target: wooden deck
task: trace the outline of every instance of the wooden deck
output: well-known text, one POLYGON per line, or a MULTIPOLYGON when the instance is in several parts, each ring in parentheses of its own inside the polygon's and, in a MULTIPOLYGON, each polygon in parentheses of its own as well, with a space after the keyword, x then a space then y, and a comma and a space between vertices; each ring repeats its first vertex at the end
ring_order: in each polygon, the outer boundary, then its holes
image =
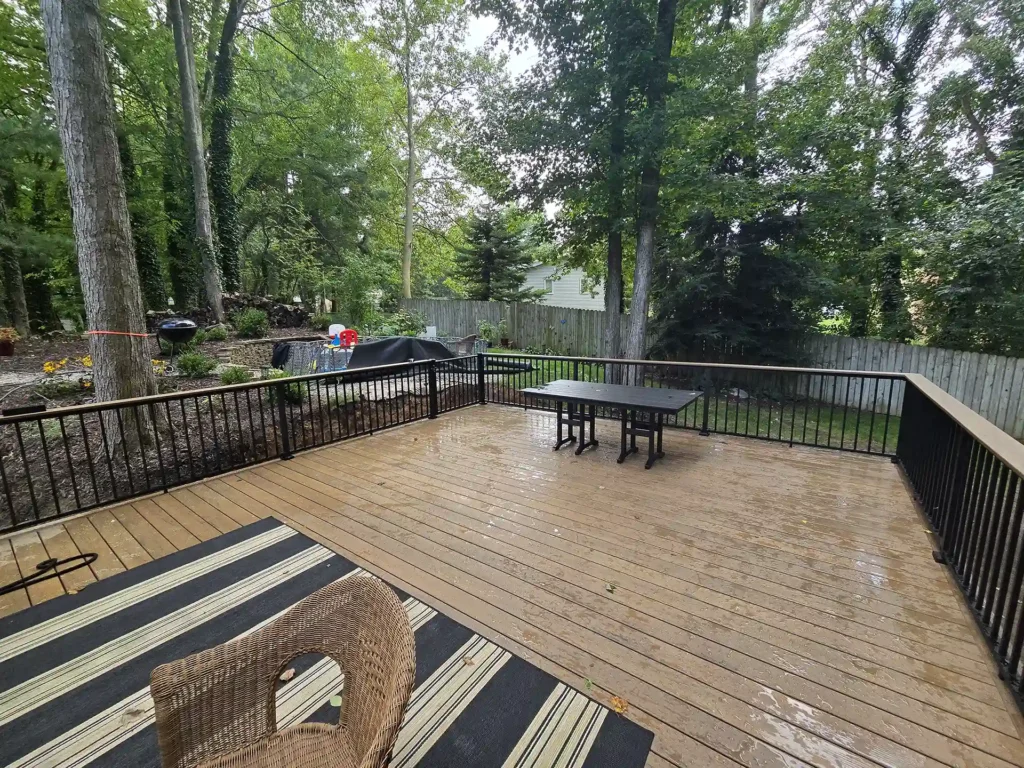
POLYGON ((495 406, 476 407, 295 457, 0 540, 0 583, 8 583, 43 559, 92 550, 100 556, 91 568, 0 598, 1 616, 272 514, 605 703, 615 694, 629 701, 628 715, 657 734, 649 766, 1003 766, 1024 764, 1018 716, 947 574, 931 557, 928 533, 895 468, 887 459, 691 433, 666 434, 666 458, 646 473, 638 456, 616 466, 617 425, 599 421, 600 447, 578 458, 570 451, 552 452, 553 415, 495 406))

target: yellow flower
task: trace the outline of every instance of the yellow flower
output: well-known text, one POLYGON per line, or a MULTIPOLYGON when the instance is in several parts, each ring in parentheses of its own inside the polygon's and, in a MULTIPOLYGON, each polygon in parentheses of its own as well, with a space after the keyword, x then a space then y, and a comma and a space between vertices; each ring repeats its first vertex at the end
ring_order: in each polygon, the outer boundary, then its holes
POLYGON ((93 364, 92 360, 91 355, 86 355, 80 359, 80 363, 87 368, 91 368, 93 364))
POLYGON ((82 379, 82 384, 83 388, 89 388, 92 386, 92 382, 89 380, 82 379))

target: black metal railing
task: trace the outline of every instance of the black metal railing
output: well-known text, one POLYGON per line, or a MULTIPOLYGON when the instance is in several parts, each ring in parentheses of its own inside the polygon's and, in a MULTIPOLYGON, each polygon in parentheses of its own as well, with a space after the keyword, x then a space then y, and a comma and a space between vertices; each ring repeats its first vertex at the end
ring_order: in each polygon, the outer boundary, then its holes
MULTIPOLYGON (((903 374, 797 368, 540 356, 509 354, 489 354, 485 355, 486 401, 554 411, 555 403, 525 398, 519 390, 562 379, 699 390, 704 395, 674 416, 666 418, 666 426, 775 441, 888 456, 894 455, 900 428, 902 402, 905 385, 903 374)), ((597 413, 603 417, 618 417, 612 409, 604 408, 597 413)))
POLYGON ((478 355, 441 361, 425 361, 277 379, 112 402, 0 417, 0 532, 173 487, 268 460, 424 418, 479 402, 478 355))
POLYGON ((923 377, 909 374, 897 457, 928 520, 939 545, 934 557, 948 565, 959 585, 1019 704, 1024 698, 1024 670, 1020 664, 1024 639, 1024 543, 1021 524, 1024 513, 1024 447, 923 377))

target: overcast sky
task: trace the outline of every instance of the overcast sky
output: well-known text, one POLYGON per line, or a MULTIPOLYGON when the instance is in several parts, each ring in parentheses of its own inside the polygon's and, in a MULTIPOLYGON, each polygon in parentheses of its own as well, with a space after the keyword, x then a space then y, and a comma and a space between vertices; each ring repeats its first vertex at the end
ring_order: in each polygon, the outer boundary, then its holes
POLYGON ((531 46, 525 51, 518 53, 509 51, 507 45, 494 46, 490 38, 497 28, 497 20, 490 16, 472 17, 469 22, 465 42, 467 47, 472 50, 484 46, 495 47, 509 55, 506 68, 511 75, 515 77, 523 73, 536 61, 537 51, 531 46))

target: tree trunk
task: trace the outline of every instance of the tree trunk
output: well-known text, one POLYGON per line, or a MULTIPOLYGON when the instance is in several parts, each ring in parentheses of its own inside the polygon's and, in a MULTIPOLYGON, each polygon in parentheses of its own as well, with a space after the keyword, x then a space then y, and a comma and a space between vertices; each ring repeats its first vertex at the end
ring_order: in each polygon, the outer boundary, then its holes
POLYGON ((219 25, 223 0, 211 0, 211 4, 209 20, 209 27, 210 33, 207 40, 206 63, 201 94, 202 105, 208 105, 213 95, 213 77, 218 51, 218 38, 213 32, 219 25))
MULTIPOLYGON (((623 202, 626 105, 627 92, 623 74, 613 74, 612 93, 612 123, 610 127, 608 184, 608 244, 605 295, 605 357, 616 358, 621 356, 621 316, 623 299, 623 274, 622 270, 624 211, 623 202)), ((615 383, 621 382, 621 366, 606 366, 606 382, 615 383)))
POLYGON ((22 274, 17 252, 14 248, 0 244, 0 260, 2 264, 4 284, 7 296, 7 313, 12 324, 20 336, 28 337, 30 333, 27 304, 22 274))
POLYGON ((151 222, 142 204, 136 168, 130 143, 123 130, 119 130, 117 136, 131 226, 136 261, 145 308, 158 311, 166 308, 166 293, 163 273, 160 265, 155 238, 151 229, 151 222))
POLYGON ((174 35, 186 142, 193 179, 196 227, 196 248, 200 252, 206 299, 217 322, 223 322, 225 318, 221 298, 221 281, 214 247, 208 183, 204 156, 203 137, 199 106, 194 56, 191 43, 190 25, 186 0, 168 0, 168 12, 174 35))
MULTIPOLYGON (((0 266, 2 270, 7 302, 6 308, 9 320, 20 336, 25 337, 30 335, 29 317, 22 273, 18 253, 16 249, 0 241, 0 266)), ((18 188, 13 178, 9 178, 4 185, 0 199, 0 221, 5 221, 9 211, 16 207, 18 188)))
POLYGON ((220 249, 220 267, 223 275, 225 288, 229 291, 238 291, 240 281, 239 244, 237 214, 237 202, 234 196, 231 167, 232 159, 231 132, 233 125, 233 111, 230 100, 233 83, 234 41, 240 18, 245 8, 246 0, 230 0, 222 32, 214 69, 210 161, 210 183, 217 223, 217 232, 220 249))
POLYGON ((640 184, 636 257, 629 327, 625 348, 625 357, 642 360, 646 352, 646 336, 659 204, 660 167, 664 141, 664 110, 677 6, 677 0, 659 0, 655 33, 652 70, 647 89, 647 109, 651 119, 640 184))
MULTIPOLYGON (((90 335, 95 393, 99 400, 112 400, 156 394, 157 388, 151 364, 137 270, 132 247, 131 230, 116 137, 114 104, 108 80, 97 0, 41 0, 41 10, 56 114, 65 164, 81 283, 89 330, 104 332, 90 335)), ((125 425, 126 435, 137 431, 125 425)))
POLYGON ((417 169, 416 148, 414 120, 415 116, 415 96, 413 92, 411 66, 410 35, 408 15, 404 13, 405 33, 404 66, 405 70, 404 74, 406 89, 406 125, 407 159, 405 199, 404 234, 402 265, 402 289, 404 298, 411 298, 412 251, 414 227, 415 193, 417 169))

